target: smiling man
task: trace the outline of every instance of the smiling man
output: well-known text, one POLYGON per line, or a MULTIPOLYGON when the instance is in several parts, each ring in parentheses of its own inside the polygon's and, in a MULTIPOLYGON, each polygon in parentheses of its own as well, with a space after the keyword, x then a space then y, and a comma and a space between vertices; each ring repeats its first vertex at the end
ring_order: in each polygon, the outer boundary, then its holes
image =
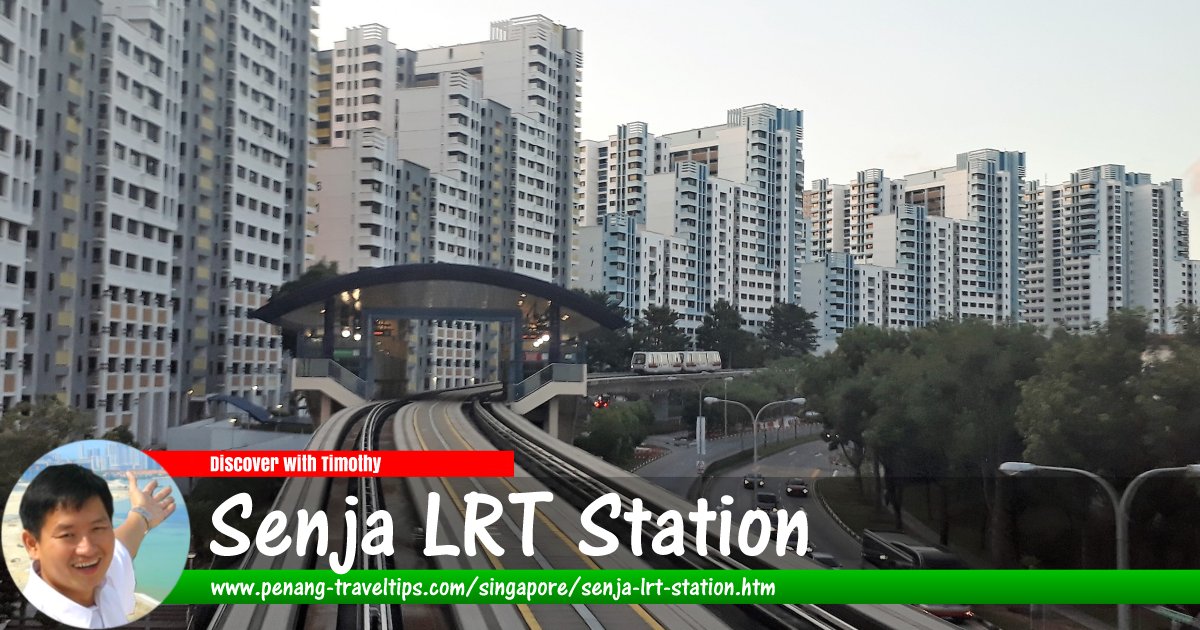
POLYGON ((104 479, 83 467, 73 464, 48 467, 36 476, 24 492, 19 510, 23 528, 22 541, 32 561, 30 576, 23 594, 38 610, 63 623, 80 628, 109 628, 124 625, 134 610, 135 579, 133 561, 144 537, 174 511, 175 505, 168 486, 155 494, 156 481, 139 490, 133 473, 127 473, 130 489, 131 512, 119 528, 113 528, 113 497, 104 479))

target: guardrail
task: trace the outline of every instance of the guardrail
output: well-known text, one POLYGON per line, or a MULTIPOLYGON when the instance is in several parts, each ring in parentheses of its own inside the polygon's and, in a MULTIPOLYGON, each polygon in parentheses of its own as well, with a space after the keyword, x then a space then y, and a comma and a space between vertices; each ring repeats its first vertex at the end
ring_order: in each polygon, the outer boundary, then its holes
POLYGON ((322 377, 332 379, 343 387, 364 399, 370 399, 367 390, 367 383, 345 367, 332 360, 323 358, 301 358, 295 360, 294 377, 322 377))
POLYGON ((535 392, 549 382, 583 382, 587 380, 586 364, 576 364, 554 363, 546 367, 514 386, 511 396, 511 401, 518 401, 535 392))

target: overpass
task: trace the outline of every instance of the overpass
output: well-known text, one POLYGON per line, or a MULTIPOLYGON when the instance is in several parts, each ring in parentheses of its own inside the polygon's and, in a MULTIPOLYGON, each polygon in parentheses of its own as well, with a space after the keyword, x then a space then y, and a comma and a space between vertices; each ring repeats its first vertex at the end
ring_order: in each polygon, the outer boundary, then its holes
MULTIPOLYGON (((631 373, 588 373, 585 365, 571 364, 552 364, 515 386, 511 391, 509 407, 515 412, 542 426, 550 435, 569 441, 575 433, 574 428, 563 423, 562 404, 572 404, 580 397, 590 397, 602 394, 634 394, 648 396, 657 417, 665 419, 668 414, 669 391, 676 389, 688 390, 695 389, 700 396, 710 385, 750 375, 755 370, 727 370, 703 373, 638 375, 631 373)), ((718 391, 715 387, 707 391, 711 393, 718 391)))

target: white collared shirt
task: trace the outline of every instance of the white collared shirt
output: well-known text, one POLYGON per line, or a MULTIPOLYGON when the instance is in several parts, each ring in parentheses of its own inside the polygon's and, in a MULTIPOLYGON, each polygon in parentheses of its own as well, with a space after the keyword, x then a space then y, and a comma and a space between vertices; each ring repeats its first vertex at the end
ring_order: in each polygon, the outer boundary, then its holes
POLYGON ((23 594, 30 603, 44 614, 62 623, 81 628, 95 629, 116 627, 128 624, 128 616, 133 613, 135 605, 135 580, 132 557, 120 540, 115 540, 113 558, 102 584, 97 590, 95 597, 96 605, 89 607, 82 606, 59 592, 43 580, 39 574, 40 566, 38 562, 34 562, 23 594))

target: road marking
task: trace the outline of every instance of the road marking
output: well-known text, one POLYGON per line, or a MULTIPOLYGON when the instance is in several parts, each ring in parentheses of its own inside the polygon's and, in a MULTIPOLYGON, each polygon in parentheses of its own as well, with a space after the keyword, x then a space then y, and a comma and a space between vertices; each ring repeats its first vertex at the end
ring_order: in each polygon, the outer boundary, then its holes
MULTIPOLYGON (((516 604, 517 608, 530 630, 541 630, 541 627, 527 604, 516 604)), ((440 477, 439 479, 460 513, 465 520, 465 506, 458 494, 454 491, 445 477, 440 477)), ((429 450, 419 428, 419 425, 415 409, 411 416, 413 420, 413 427, 417 438, 422 450, 429 450)), ((503 571, 504 567, 497 557, 488 550, 486 546, 481 546, 492 566, 503 571)), ((432 404, 429 414, 432 420, 432 404)))
MULTIPOLYGON (((551 520, 547 517, 541 509, 535 507, 535 513, 536 517, 591 569, 597 570, 601 568, 591 557, 583 553, 565 533, 551 520)), ((630 608, 652 628, 656 630, 665 630, 641 605, 629 604, 630 608)), ((469 450, 478 450, 471 446, 455 426, 455 421, 450 415, 447 409, 443 408, 443 413, 449 427, 456 438, 469 450)), ((507 479, 502 477, 497 479, 515 493, 520 493, 519 489, 507 479)))

